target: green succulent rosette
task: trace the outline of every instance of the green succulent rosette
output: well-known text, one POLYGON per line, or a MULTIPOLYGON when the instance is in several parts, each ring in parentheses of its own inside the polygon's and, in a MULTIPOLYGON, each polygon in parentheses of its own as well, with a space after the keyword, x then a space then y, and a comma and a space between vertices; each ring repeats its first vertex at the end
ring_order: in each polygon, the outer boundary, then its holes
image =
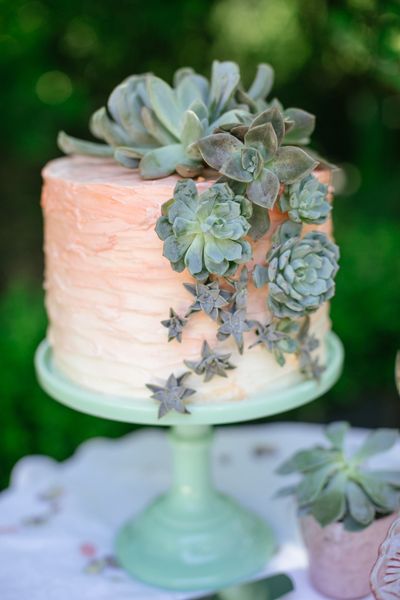
POLYGON ((173 198, 164 208, 165 213, 157 220, 156 231, 160 239, 164 241, 164 256, 170 260, 173 269, 181 272, 185 267, 197 280, 205 280, 211 274, 222 276, 232 275, 236 271, 238 266, 250 260, 252 253, 251 245, 245 238, 250 228, 249 220, 252 212, 251 202, 242 196, 235 195, 227 184, 215 184, 200 195, 193 180, 181 180, 176 185, 173 198))
MULTIPOLYGON (((201 155, 194 142, 207 135, 223 124, 243 122, 250 110, 247 104, 238 102, 235 97, 240 84, 240 71, 236 63, 213 61, 210 81, 190 68, 182 68, 175 72, 172 86, 150 73, 130 76, 114 89, 108 100, 107 107, 103 107, 94 113, 90 121, 91 134, 106 143, 100 144, 78 140, 61 132, 58 142, 61 149, 68 154, 73 153, 113 157, 124 166, 132 168, 139 167, 141 176, 146 179, 154 179, 166 176, 176 171, 184 177, 192 177, 199 174, 204 167, 201 155)), ((249 98, 254 102, 261 100, 262 95, 269 92, 270 67, 260 64, 254 84, 249 92, 249 98)))
POLYGON ((238 126, 231 128, 229 132, 218 132, 200 139, 197 145, 205 162, 210 166, 220 172, 226 178, 242 185, 242 190, 253 203, 263 208, 272 209, 279 195, 281 184, 291 184, 309 174, 319 164, 316 160, 299 147, 290 145, 284 145, 286 127, 284 118, 277 106, 266 110, 254 118, 249 126, 238 126))
POLYGON ((320 183, 314 175, 309 175, 300 181, 290 185, 280 199, 280 207, 283 212, 287 212, 290 219, 296 223, 317 224, 321 224, 325 222, 328 217, 331 210, 331 206, 327 199, 328 193, 328 186, 320 183))
POLYGON ((254 280, 257 288, 268 282, 268 305, 273 315, 280 318, 288 317, 293 318, 302 317, 317 310, 322 304, 333 296, 335 291, 335 278, 338 268, 339 248, 323 233, 314 231, 307 234, 302 238, 296 236, 288 238, 280 244, 274 246, 267 257, 268 266, 256 269, 254 273, 254 280))

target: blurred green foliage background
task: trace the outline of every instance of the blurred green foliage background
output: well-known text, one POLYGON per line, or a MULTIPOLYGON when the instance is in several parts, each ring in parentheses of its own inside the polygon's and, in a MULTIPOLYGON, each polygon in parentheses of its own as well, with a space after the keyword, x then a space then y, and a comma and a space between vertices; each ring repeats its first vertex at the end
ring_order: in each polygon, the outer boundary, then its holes
POLYGON ((184 0, 120 0, 115 3, 97 0, 0 0, 0 56, 2 109, 0 179, 2 187, 0 322, 0 377, 1 387, 0 486, 7 484, 9 471, 16 460, 27 453, 45 453, 59 459, 68 456, 80 442, 92 435, 118 436, 131 427, 77 414, 49 399, 36 383, 32 362, 34 350, 45 334, 46 323, 41 286, 42 274, 40 194, 40 171, 45 162, 60 154, 55 144, 59 128, 86 138, 89 115, 102 104, 113 87, 129 74, 151 70, 167 79, 178 66, 190 65, 207 74, 212 58, 235 59, 251 81, 257 61, 269 61, 276 69, 275 92, 285 104, 304 108, 318 115, 315 147, 344 168, 338 177, 335 216, 336 235, 343 255, 332 312, 335 329, 345 344, 347 355, 343 378, 327 396, 298 411, 281 417, 322 421, 346 417, 359 426, 400 425, 400 402, 393 383, 394 352, 400 345, 399 299, 400 281, 399 251, 400 161, 400 5, 399 1, 357 0, 184 0))

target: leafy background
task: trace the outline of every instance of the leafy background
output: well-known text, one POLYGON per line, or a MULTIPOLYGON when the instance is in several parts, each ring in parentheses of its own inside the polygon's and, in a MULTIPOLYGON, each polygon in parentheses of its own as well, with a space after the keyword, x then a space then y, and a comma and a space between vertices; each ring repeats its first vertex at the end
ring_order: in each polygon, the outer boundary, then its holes
POLYGON ((66 458, 80 442, 93 435, 119 436, 131 427, 74 413, 51 400, 36 384, 32 363, 34 350, 45 334, 46 323, 41 286, 42 272, 40 194, 40 171, 45 162, 59 154, 55 141, 58 129, 86 137, 89 114, 103 104, 110 90, 128 74, 151 70, 167 79, 178 66, 190 65, 207 74, 212 58, 237 60, 250 81, 257 61, 272 62, 277 72, 275 91, 285 105, 297 105, 318 115, 315 147, 344 168, 338 177, 335 216, 336 236, 343 252, 332 313, 335 329, 345 343, 347 359, 343 376, 333 390, 323 398, 282 418, 323 421, 346 417, 354 424, 371 426, 399 424, 400 404, 393 382, 394 355, 400 344, 399 300, 400 280, 399 256, 400 156, 400 5, 398 1, 352 0, 329 2, 322 0, 168 0, 119 0, 118 4, 95 0, 0 1, 0 50, 2 121, 0 175, 3 218, 0 233, 0 374, 1 388, 0 485, 6 486, 10 469, 17 459, 28 453, 46 453, 58 459, 66 458))

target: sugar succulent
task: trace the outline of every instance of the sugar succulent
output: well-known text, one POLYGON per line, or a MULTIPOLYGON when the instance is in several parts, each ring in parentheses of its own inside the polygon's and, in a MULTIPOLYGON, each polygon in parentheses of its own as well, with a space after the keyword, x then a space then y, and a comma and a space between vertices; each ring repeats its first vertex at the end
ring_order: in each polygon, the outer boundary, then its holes
POLYGON ((242 354, 244 349, 244 339, 243 334, 251 330, 252 326, 251 322, 246 317, 246 310, 242 308, 238 308, 232 307, 232 310, 222 311, 220 315, 221 324, 217 333, 217 338, 222 341, 232 336, 239 350, 240 354, 242 354))
POLYGON ((323 372, 325 371, 326 367, 320 364, 319 359, 312 354, 321 344, 314 334, 310 333, 310 318, 307 314, 299 330, 297 339, 298 343, 297 353, 299 361, 299 368, 301 373, 309 379, 314 379, 319 381, 323 372))
POLYGON ((179 69, 175 74, 173 87, 151 73, 131 76, 117 86, 110 96, 107 105, 95 112, 91 119, 90 128, 94 136, 102 140, 106 144, 95 144, 78 140, 62 133, 59 138, 59 145, 64 152, 113 157, 125 166, 134 168, 139 165, 142 177, 152 179, 166 176, 176 171, 185 177, 192 177, 201 172, 203 165, 200 153, 193 144, 201 137, 210 133, 222 123, 240 122, 249 109, 245 104, 239 106, 234 96, 240 82, 239 68, 235 63, 214 61, 210 81, 188 68, 179 69))
POLYGON ((165 215, 159 218, 156 227, 157 234, 164 243, 164 256, 169 259, 174 270, 181 271, 186 267, 193 276, 200 280, 204 280, 211 274, 227 276, 234 273, 239 265, 248 261, 252 255, 251 245, 244 239, 250 227, 248 219, 251 215, 251 203, 244 197, 235 195, 226 184, 215 184, 199 196, 196 186, 192 180, 182 180, 176 184, 173 201, 168 204, 165 215))
POLYGON ((175 312, 173 308, 170 308, 169 314, 169 318, 165 320, 161 321, 161 324, 168 329, 168 341, 171 341, 175 339, 179 342, 183 341, 182 340, 182 335, 183 329, 187 322, 187 319, 181 317, 175 312))
POLYGON ((195 301, 190 306, 187 312, 186 316, 188 316, 195 312, 203 311, 215 321, 218 319, 221 309, 227 306, 231 300, 231 295, 228 291, 221 289, 218 280, 208 281, 203 283, 198 281, 194 284, 183 283, 184 287, 195 297, 195 301))
POLYGON ((233 135, 234 131, 209 135, 200 139, 197 145, 206 163, 230 180, 241 183, 247 196, 252 202, 261 207, 271 209, 274 205, 279 193, 281 184, 290 184, 307 175, 319 164, 301 148, 294 146, 282 146, 285 133, 285 124, 283 116, 277 107, 266 110, 254 118, 244 136, 242 141, 233 135))
POLYGON ((146 386, 152 393, 151 397, 160 403, 158 417, 161 418, 166 414, 172 410, 185 414, 189 414, 190 412, 187 408, 184 401, 196 392, 194 390, 183 385, 185 380, 190 374, 190 372, 185 372, 177 378, 173 373, 169 376, 164 386, 161 386, 153 384, 146 384, 146 386))
POLYGON ((221 354, 211 349, 207 341, 204 341, 202 346, 201 357, 198 361, 193 361, 185 360, 185 365, 195 373, 198 375, 204 375, 204 382, 208 382, 210 380, 216 375, 223 377, 227 377, 226 371, 234 369, 235 367, 229 360, 231 356, 229 353, 221 354))
POLYGON ((342 521, 348 530, 361 529, 368 526, 375 518, 397 511, 400 506, 400 472, 396 471, 366 469, 364 464, 370 457, 388 450, 398 441, 398 432, 394 430, 378 429, 368 435, 361 446, 352 456, 348 456, 344 448, 345 437, 350 425, 346 423, 333 423, 326 429, 326 436, 330 445, 326 447, 317 446, 307 450, 302 450, 294 454, 279 467, 278 473, 283 474, 301 473, 302 480, 295 486, 286 490, 295 494, 301 514, 311 514, 324 527, 334 522, 342 521))
POLYGON ((322 304, 334 295, 335 285, 334 279, 338 269, 339 249, 323 232, 312 231, 303 237, 290 237, 281 243, 273 246, 267 257, 267 267, 262 267, 256 270, 254 278, 255 283, 258 287, 268 282, 268 306, 274 315, 281 318, 285 317, 298 318, 315 311, 322 304))
POLYGON ((289 218, 297 223, 320 224, 326 221, 330 212, 331 207, 327 199, 328 191, 328 186, 320 183, 316 177, 312 175, 308 176, 297 182, 289 186, 280 199, 280 207, 283 212, 288 212, 289 218))
POLYGON ((299 348, 299 343, 296 334, 299 329, 298 324, 287 318, 283 319, 274 319, 270 318, 264 325, 257 321, 253 322, 254 332, 256 336, 256 340, 249 348, 259 345, 263 345, 268 351, 272 352, 277 362, 281 367, 286 363, 285 354, 292 354, 298 352, 299 348))

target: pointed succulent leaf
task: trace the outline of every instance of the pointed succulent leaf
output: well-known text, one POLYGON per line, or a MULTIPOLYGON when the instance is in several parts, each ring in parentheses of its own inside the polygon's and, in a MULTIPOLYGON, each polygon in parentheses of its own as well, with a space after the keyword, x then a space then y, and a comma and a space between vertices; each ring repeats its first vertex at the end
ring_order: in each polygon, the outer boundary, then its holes
POLYGON ((311 510, 312 514, 322 527, 324 527, 334 522, 340 521, 344 515, 346 510, 346 497, 345 493, 347 481, 347 477, 345 473, 339 472, 334 475, 322 493, 314 500, 311 510))
POLYGON ((278 196, 280 185, 278 177, 271 170, 264 168, 256 179, 250 182, 247 188, 247 196, 253 203, 264 208, 272 209, 278 196))
POLYGON ((187 110, 184 114, 182 124, 182 130, 180 138, 184 147, 186 147, 200 139, 203 134, 203 128, 199 118, 193 111, 187 110))
POLYGON ((295 144, 304 145, 308 144, 315 127, 315 116, 301 109, 295 108, 287 108, 284 113, 293 123, 293 125, 289 131, 285 134, 284 143, 287 144, 295 144))
POLYGON ((253 207, 253 211, 252 215, 249 220, 251 226, 248 235, 255 241, 261 239, 270 228, 270 220, 268 210, 265 209, 254 203, 253 207))
POLYGON ((129 137, 122 127, 118 124, 112 121, 107 114, 105 107, 102 107, 93 114, 90 121, 90 130, 95 137, 105 140, 110 146, 128 145, 130 141, 129 137))
POLYGON ((271 90, 273 85, 274 79, 274 70, 268 63, 262 63, 258 65, 256 74, 255 78, 250 87, 247 93, 255 101, 259 100, 263 100, 267 97, 271 90))
POLYGON ((276 472, 282 475, 298 472, 307 472, 321 467, 325 465, 334 463, 338 458, 338 453, 326 448, 320 447, 316 447, 305 450, 301 450, 297 452, 279 466, 276 472))
POLYGON ((269 108, 255 117, 251 124, 251 129, 256 127, 260 125, 264 125, 270 123, 274 129, 277 139, 279 146, 284 138, 285 130, 284 120, 281 111, 277 107, 273 107, 269 108))
POLYGON ((181 163, 176 165, 176 171, 181 177, 188 178, 192 178, 197 176, 201 174, 204 168, 203 164, 196 161, 187 159, 185 163, 181 163))
POLYGON ((68 135, 62 131, 58 133, 57 143, 59 148, 66 154, 82 154, 91 156, 108 157, 113 157, 113 150, 110 146, 93 142, 87 142, 68 135))
POLYGON ((176 88, 176 99, 180 108, 182 112, 188 110, 192 104, 198 100, 202 101, 202 96, 200 91, 193 77, 188 76, 183 78, 179 83, 176 88))
POLYGON ((249 129, 243 138, 246 145, 257 149, 265 161, 271 160, 275 155, 278 149, 278 140, 274 129, 271 123, 266 123, 249 129))
POLYGON ((160 121, 168 131, 174 135, 177 140, 179 140, 182 113, 181 112, 173 90, 168 84, 161 79, 151 74, 147 79, 147 90, 151 105, 155 113, 160 121))
POLYGON ((220 173, 225 176, 236 181, 247 183, 252 181, 253 177, 251 173, 246 170, 243 166, 242 159, 242 154, 240 150, 233 153, 229 159, 224 163, 220 169, 220 173))
POLYGON ((175 145, 166 146, 158 148, 149 152, 142 158, 139 166, 141 176, 145 179, 155 179, 164 177, 171 174, 175 171, 177 165, 185 161, 185 154, 183 146, 180 144, 173 144, 175 145))
POLYGON ((296 496, 299 506, 303 506, 309 504, 315 500, 321 492, 333 473, 338 469, 338 465, 334 463, 329 463, 315 470, 305 474, 302 480, 296 490, 296 496))
POLYGON ((371 499, 379 508, 381 512, 389 513, 398 510, 400 506, 399 497, 399 492, 395 490, 392 486, 374 478, 372 474, 364 472, 357 472, 355 476, 357 482, 371 499))
POLYGON ((318 163, 302 149, 294 146, 284 146, 279 149, 275 157, 268 165, 278 177, 280 182, 285 183, 293 183, 297 180, 308 175, 311 171, 315 169, 318 163))
POLYGON ((171 134, 169 130, 163 125, 156 115, 154 111, 145 106, 141 110, 141 117, 144 124, 147 130, 151 135, 158 143, 155 147, 159 145, 163 146, 173 144, 177 141, 175 136, 171 134))
POLYGON ((332 444, 335 449, 342 450, 343 448, 344 441, 346 434, 349 430, 350 426, 348 422, 334 422, 326 427, 325 434, 332 444))
POLYGON ((214 60, 212 66, 211 82, 210 91, 210 108, 213 114, 216 115, 220 114, 224 109, 233 96, 240 81, 240 75, 238 65, 229 61, 221 62, 214 60))
POLYGON ((382 470, 374 470, 369 473, 375 478, 386 483, 398 488, 400 488, 400 471, 382 470))
POLYGON ((119 163, 125 167, 130 168, 137 168, 139 164, 139 158, 136 158, 131 156, 122 149, 121 151, 121 148, 115 148, 114 155, 115 160, 119 163))
POLYGON ((201 138, 198 143, 200 151, 206 163, 213 168, 219 171, 224 164, 230 159, 232 154, 242 148, 243 144, 233 136, 227 133, 220 133, 201 138))
POLYGON ((359 464, 376 454, 384 452, 392 448, 399 439, 399 434, 397 430, 391 429, 377 429, 369 434, 360 448, 353 456, 352 460, 355 464, 359 464))
POLYGON ((222 128, 228 124, 232 125, 241 124, 245 114, 247 114, 238 109, 232 109, 222 114, 216 119, 210 122, 208 132, 211 133, 216 129, 221 127, 222 128))
POLYGON ((260 288, 264 286, 268 281, 268 268, 264 266, 257 264, 254 268, 252 274, 254 284, 256 288, 260 288))
POLYGON ((374 520, 375 514, 375 509, 373 504, 361 487, 353 481, 348 481, 346 485, 346 494, 348 505, 348 509, 351 516, 356 522, 364 526, 369 525, 374 520))

